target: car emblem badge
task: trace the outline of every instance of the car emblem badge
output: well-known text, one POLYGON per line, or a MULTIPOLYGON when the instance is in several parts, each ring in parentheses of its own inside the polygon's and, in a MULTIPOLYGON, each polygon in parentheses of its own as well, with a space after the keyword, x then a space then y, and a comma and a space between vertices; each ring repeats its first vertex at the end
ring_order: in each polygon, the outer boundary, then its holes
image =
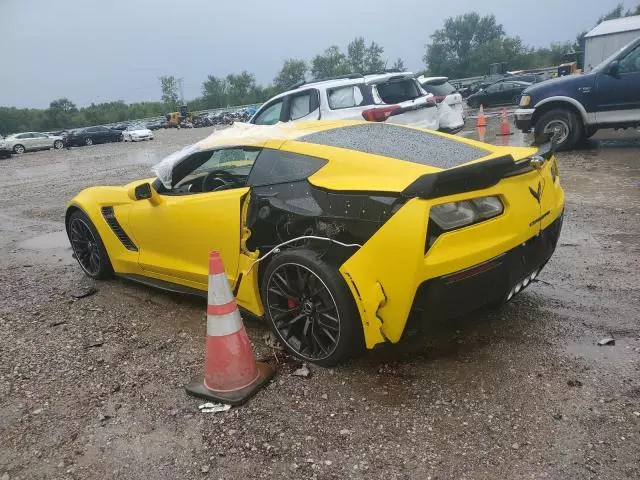
POLYGON ((539 204, 541 203, 542 186, 541 182, 538 182, 538 186, 536 191, 531 187, 529 187, 529 191, 539 204))

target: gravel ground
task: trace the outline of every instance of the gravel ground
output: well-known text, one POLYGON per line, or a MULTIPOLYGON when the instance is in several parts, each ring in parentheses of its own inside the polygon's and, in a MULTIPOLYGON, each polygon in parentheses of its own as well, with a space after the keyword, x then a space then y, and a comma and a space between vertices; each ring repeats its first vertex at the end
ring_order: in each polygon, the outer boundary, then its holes
MULTIPOLYGON (((446 324, 426 345, 379 349, 352 363, 330 370, 312 366, 310 378, 291 376, 294 365, 282 362, 275 380, 246 406, 217 414, 200 414, 197 400, 187 396, 182 387, 203 368, 204 301, 162 292, 121 280, 90 283, 73 260, 62 229, 66 202, 82 188, 98 184, 117 184, 149 175, 149 166, 167 154, 210 133, 206 130, 159 131, 153 143, 115 144, 27 154, 0 162, 0 435, 0 479, 280 478, 493 479, 640 479, 640 327, 638 318, 640 267, 640 133, 602 136, 582 150, 560 155, 561 177, 567 192, 566 218, 559 247, 537 283, 500 310, 446 324), (91 286, 98 291, 80 300, 73 297, 91 286), (616 345, 597 347, 598 339, 614 337, 616 345)), ((260 339, 267 329, 255 321, 245 320, 257 356, 274 358, 260 339)), ((491 142, 497 124, 493 117, 487 138, 491 142)), ((523 140, 515 134, 508 142, 523 140)), ((463 135, 476 136, 472 128, 463 135)))

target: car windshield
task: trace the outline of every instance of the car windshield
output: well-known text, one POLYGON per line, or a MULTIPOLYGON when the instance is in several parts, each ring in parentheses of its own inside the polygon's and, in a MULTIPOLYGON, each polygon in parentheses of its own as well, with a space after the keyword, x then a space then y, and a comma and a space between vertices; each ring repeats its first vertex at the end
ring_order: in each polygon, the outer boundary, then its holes
POLYGON ((136 125, 131 125, 127 127, 127 130, 141 130, 146 129, 146 127, 140 124, 134 124, 136 125))
POLYGON ((619 56, 625 51, 631 48, 636 42, 634 41, 622 47, 591 70, 594 72, 598 72, 599 73, 607 67, 609 63, 619 56))

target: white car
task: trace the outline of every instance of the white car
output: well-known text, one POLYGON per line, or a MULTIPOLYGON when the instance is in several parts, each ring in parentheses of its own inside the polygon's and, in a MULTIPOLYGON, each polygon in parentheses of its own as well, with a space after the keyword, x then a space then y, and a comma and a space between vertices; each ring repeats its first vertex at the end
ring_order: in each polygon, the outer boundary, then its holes
POLYGON ((386 121, 436 130, 439 128, 438 110, 434 96, 425 92, 410 72, 395 72, 382 74, 368 75, 352 74, 320 81, 299 84, 267 101, 253 116, 249 122, 253 124, 264 125, 301 120, 354 119, 382 122, 386 121))
POLYGON ((438 105, 439 121, 441 131, 449 133, 456 133, 463 129, 465 123, 464 116, 464 112, 463 99, 461 94, 457 92, 456 88, 448 82, 448 77, 430 77, 420 76, 417 79, 425 91, 433 94, 438 105))
POLYGON ((48 135, 44 133, 34 132, 25 132, 7 136, 4 140, 5 142, 5 148, 10 150, 14 153, 21 154, 27 151, 31 151, 49 149, 53 148, 58 150, 64 148, 64 137, 48 135))
POLYGON ((133 125, 129 125, 122 133, 122 137, 123 141, 131 141, 133 142, 138 141, 149 140, 153 140, 154 136, 152 131, 144 126, 142 125, 137 124, 133 125))

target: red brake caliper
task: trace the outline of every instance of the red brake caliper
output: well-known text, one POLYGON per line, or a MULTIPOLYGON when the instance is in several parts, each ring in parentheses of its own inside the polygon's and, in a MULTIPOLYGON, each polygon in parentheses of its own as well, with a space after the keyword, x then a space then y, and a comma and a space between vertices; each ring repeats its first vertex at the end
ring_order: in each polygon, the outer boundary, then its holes
POLYGON ((291 309, 295 308, 297 307, 297 303, 292 299, 291 298, 287 299, 288 308, 291 309))

